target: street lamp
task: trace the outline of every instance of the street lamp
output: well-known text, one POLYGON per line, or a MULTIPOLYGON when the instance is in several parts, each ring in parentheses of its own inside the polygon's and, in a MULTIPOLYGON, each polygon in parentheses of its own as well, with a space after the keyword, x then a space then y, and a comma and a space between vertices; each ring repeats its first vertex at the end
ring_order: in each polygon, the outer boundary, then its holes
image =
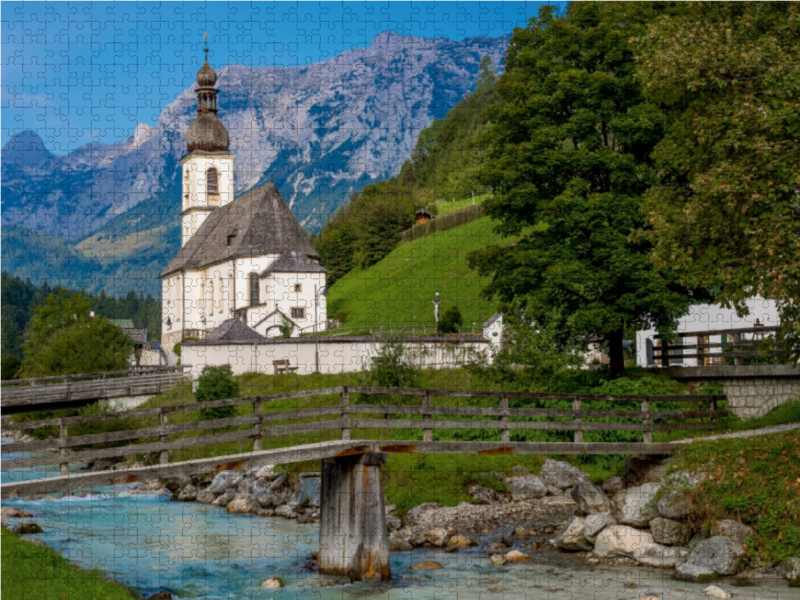
POLYGON ((315 301, 314 308, 315 308, 314 323, 315 353, 315 372, 319 374, 319 339, 317 335, 318 331, 319 314, 318 307, 320 294, 327 296, 328 286, 322 286, 319 290, 315 284, 315 293, 314 297, 315 301))

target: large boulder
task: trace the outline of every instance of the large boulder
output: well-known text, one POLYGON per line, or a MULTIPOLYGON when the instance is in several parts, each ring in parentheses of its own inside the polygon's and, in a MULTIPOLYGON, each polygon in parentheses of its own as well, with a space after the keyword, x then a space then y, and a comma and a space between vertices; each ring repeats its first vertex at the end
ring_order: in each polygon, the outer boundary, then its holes
POLYGON ((227 512, 234 514, 256 514, 261 507, 251 494, 238 494, 227 504, 227 512))
POLYGON ((427 502, 419 505, 409 510, 406 516, 406 524, 409 526, 428 526, 431 528, 435 526, 436 518, 436 512, 445 506, 440 503, 435 503, 427 502))
POLYGON ((571 487, 581 481, 588 481, 589 475, 569 463, 547 459, 541 469, 540 476, 545 485, 555 487, 563 490, 571 487))
POLYGON ((698 565, 687 562, 677 564, 674 575, 678 579, 682 579, 700 582, 714 581, 719 576, 710 568, 706 566, 698 565))
POLYGON ((733 520, 726 519, 721 521, 711 528, 711 536, 721 536, 729 538, 735 541, 742 546, 745 542, 754 532, 753 528, 733 520))
POLYGON ((610 511, 610 504, 605 494, 601 489, 587 481, 579 481, 572 490, 570 494, 573 500, 578 504, 578 508, 586 514, 592 514, 605 513, 610 511))
POLYGON ((206 489, 206 490, 199 490, 196 497, 196 501, 203 503, 210 504, 216 499, 216 495, 206 489))
POLYGON ((227 492, 233 492, 241 482, 243 478, 243 474, 239 471, 226 470, 218 473, 214 478, 208 490, 213 493, 220 494, 227 492))
POLYGON ((626 525, 614 525, 607 527, 600 532, 596 539, 594 551, 598 556, 605 557, 615 557, 619 556, 635 558, 635 555, 643 545, 653 544, 654 540, 652 534, 626 525))
POLYGON ((15 533, 19 535, 37 534, 43 532, 42 528, 36 523, 32 522, 28 522, 26 523, 20 523, 14 526, 15 527, 11 530, 15 533))
POLYGON ((473 499, 476 504, 485 505, 502 502, 502 498, 499 493, 491 489, 477 485, 473 485, 469 490, 469 496, 473 499))
POLYGON ((688 563, 709 569, 718 575, 727 576, 737 574, 741 569, 745 551, 742 546, 730 538, 719 536, 715 536, 698 542, 687 561, 688 563))
POLYGON ((660 484, 654 483, 647 483, 620 491, 613 497, 613 513, 618 522, 637 527, 643 527, 648 525, 650 520, 658 516, 654 499, 660 488, 660 484))
POLYGON ((592 544, 585 538, 585 519, 574 515, 567 523, 555 539, 556 546, 562 549, 570 551, 586 551, 592 549, 592 544))
POLYGON ((800 587, 800 557, 791 557, 782 564, 780 569, 780 573, 788 582, 790 587, 800 587))
POLYGON ((514 501, 518 501, 542 498, 548 494, 547 487, 540 478, 534 475, 526 475, 524 476, 512 477, 505 479, 514 501))
POLYGON ((598 535, 604 529, 609 526, 618 524, 616 520, 610 512, 591 514, 585 518, 584 535, 589 542, 594 543, 598 535))
POLYGON ((667 545, 682 545, 686 543, 688 531, 685 525, 678 521, 661 517, 657 517, 650 521, 650 528, 656 542, 667 545))
POLYGON ((425 539, 432 545, 438 547, 442 547, 446 546, 451 536, 451 532, 447 529, 443 528, 436 528, 427 532, 425 539))
POLYGON ((694 508, 694 504, 689 494, 681 490, 675 490, 664 493, 657 503, 657 509, 660 515, 666 518, 673 519, 681 519, 688 516, 694 508))

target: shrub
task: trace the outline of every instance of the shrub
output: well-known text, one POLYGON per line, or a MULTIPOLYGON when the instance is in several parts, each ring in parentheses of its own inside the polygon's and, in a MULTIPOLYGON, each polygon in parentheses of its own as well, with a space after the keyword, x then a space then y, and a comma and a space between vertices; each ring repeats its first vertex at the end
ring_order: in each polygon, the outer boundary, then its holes
POLYGON ((278 327, 282 338, 289 338, 291 337, 295 327, 293 323, 284 317, 281 323, 278 327))
MULTIPOLYGON (((198 402, 202 402, 234 398, 239 395, 239 385, 233 378, 232 370, 230 365, 222 365, 220 366, 208 366, 204 367, 200 377, 195 397, 198 402)), ((201 410, 201 419, 207 420, 233 417, 237 411, 236 406, 226 406, 201 410)))
POLYGON ((452 306, 445 311, 437 324, 438 332, 442 334, 454 333, 458 333, 463 323, 463 319, 460 310, 457 306, 452 306))
MULTIPOLYGON (((374 357, 370 366, 366 371, 364 384, 368 386, 402 388, 412 388, 417 387, 419 379, 419 373, 408 355, 401 338, 389 337, 382 342, 378 351, 374 357)), ((380 403, 403 403, 411 399, 407 396, 395 397, 384 395, 372 395, 362 394, 360 400, 367 403, 375 402, 380 403)))

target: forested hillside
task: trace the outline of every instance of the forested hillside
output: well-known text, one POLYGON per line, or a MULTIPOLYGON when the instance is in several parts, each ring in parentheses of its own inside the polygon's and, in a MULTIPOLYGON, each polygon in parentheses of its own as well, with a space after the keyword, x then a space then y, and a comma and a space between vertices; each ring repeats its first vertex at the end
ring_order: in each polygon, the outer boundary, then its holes
POLYGON ((400 241, 402 232, 413 225, 415 209, 425 207, 435 213, 435 201, 442 199, 460 198, 481 187, 475 178, 480 170, 484 152, 479 140, 490 124, 483 120, 484 109, 499 99, 495 91, 496 72, 492 59, 487 56, 482 59, 475 91, 451 109, 445 118, 436 120, 431 126, 421 131, 412 155, 402 166, 399 174, 387 180, 366 186, 360 193, 354 193, 349 203, 338 210, 323 228, 314 243, 329 274, 329 283, 334 282, 355 268, 366 268, 376 264, 393 250, 400 241))

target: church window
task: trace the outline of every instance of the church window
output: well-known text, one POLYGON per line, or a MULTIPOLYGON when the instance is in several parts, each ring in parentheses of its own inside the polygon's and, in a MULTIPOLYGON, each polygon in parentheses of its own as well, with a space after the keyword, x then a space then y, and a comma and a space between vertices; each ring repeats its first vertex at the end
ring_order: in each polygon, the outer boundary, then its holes
POLYGON ((250 306, 256 306, 260 303, 259 290, 259 277, 257 273, 253 273, 249 275, 250 291, 250 306))
POLYGON ((214 167, 210 167, 207 171, 206 176, 207 188, 207 192, 215 194, 219 193, 219 177, 217 169, 214 167))
POLYGON ((213 315, 214 301, 214 284, 212 280, 209 284, 209 290, 208 297, 209 295, 208 306, 208 312, 209 316, 213 315))
POLYGON ((304 319, 305 317, 305 308, 301 307, 292 307, 291 310, 291 318, 296 319, 304 319))
POLYGON ((302 284, 295 284, 294 287, 294 292, 297 293, 301 293, 302 291, 302 284))

